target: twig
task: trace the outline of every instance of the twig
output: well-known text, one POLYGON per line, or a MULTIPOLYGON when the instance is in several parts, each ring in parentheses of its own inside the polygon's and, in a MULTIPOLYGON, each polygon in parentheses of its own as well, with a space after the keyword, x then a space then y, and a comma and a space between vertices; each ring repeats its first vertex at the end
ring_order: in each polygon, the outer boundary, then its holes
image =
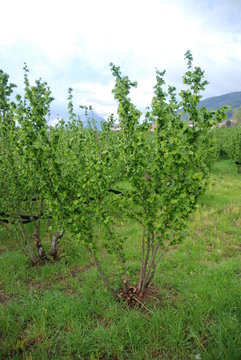
POLYGON ((151 313, 153 313, 153 311, 147 308, 139 299, 134 296, 132 296, 132 298, 142 305, 145 309, 151 313))

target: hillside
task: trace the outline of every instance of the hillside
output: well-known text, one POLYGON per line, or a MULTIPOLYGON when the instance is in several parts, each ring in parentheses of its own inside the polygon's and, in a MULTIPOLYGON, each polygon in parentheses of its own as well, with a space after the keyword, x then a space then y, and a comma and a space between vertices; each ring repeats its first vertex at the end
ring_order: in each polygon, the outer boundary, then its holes
MULTIPOLYGON (((219 96, 211 97, 201 101, 199 105, 199 107, 205 106, 208 110, 216 110, 225 105, 230 105, 232 109, 236 108, 240 106, 241 106, 241 91, 239 92, 234 92, 226 94, 219 96)), ((229 110, 227 116, 228 114, 227 119, 231 119, 233 114, 232 110, 229 110)))

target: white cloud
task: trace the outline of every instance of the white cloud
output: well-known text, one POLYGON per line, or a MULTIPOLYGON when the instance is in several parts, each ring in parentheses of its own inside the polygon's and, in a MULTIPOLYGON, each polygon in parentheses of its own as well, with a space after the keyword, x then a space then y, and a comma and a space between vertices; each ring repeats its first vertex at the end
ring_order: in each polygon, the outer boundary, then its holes
MULTIPOLYGON (((167 81, 171 81, 173 85, 179 86, 185 67, 183 56, 187 48, 193 52, 195 63, 201 66, 211 78, 214 84, 216 80, 220 85, 219 90, 222 94, 222 85, 219 80, 220 74, 227 74, 223 81, 226 90, 230 91, 241 82, 240 70, 234 77, 228 74, 237 69, 237 65, 233 69, 229 66, 235 59, 235 64, 241 66, 241 28, 239 18, 240 0, 234 0, 207 1, 175 0, 169 2, 162 0, 124 0, 120 1, 106 0, 90 0, 86 1, 74 0, 44 0, 40 1, 24 0, 2 0, 1 5, 1 11, 2 15, 0 25, 0 44, 1 56, 7 56, 9 48, 15 49, 20 42, 26 45, 26 56, 32 60, 29 65, 34 77, 38 72, 51 79, 51 74, 60 69, 59 73, 64 73, 73 58, 79 58, 100 73, 106 74, 106 86, 92 79, 88 82, 77 79, 76 84, 66 83, 68 79, 64 77, 52 80, 58 99, 66 99, 66 89, 70 86, 75 87, 82 96, 81 101, 93 105, 98 112, 106 115, 115 110, 111 88, 111 77, 108 66, 110 60, 121 67, 123 73, 128 74, 132 80, 137 80, 140 85, 137 89, 132 91, 133 100, 141 107, 147 106, 150 102, 156 67, 160 69, 167 69, 167 81), (43 55, 41 61, 33 58, 36 49, 43 55), (231 83, 227 86, 230 77, 235 79, 235 84, 231 83)), ((16 53, 15 63, 19 58, 16 53)), ((213 91, 218 88, 213 85, 213 91)))
MULTIPOLYGON (((160 50, 161 46, 165 47, 168 43, 177 37, 181 38, 187 28, 187 21, 179 9, 162 1, 154 0, 148 3, 140 0, 114 2, 109 0, 97 1, 92 0, 86 1, 41 0, 42 2, 26 0, 5 0, 2 6, 2 12, 6 15, 1 19, 0 28, 0 45, 12 45, 22 39, 36 45, 48 54, 49 60, 58 63, 77 55, 82 56, 87 54, 90 58, 90 62, 96 62, 98 56, 98 62, 109 62, 111 54, 116 61, 120 55, 124 55, 133 50, 139 55, 146 55, 151 48, 154 57, 160 50), (175 27, 179 27, 178 34, 175 27)), ((192 21, 192 27, 196 22, 192 21)))
POLYGON ((114 85, 113 81, 105 85, 101 84, 86 82, 81 82, 79 83, 75 83, 72 87, 74 91, 73 96, 74 94, 74 100, 75 104, 88 106, 90 105, 94 108, 97 113, 102 114, 106 118, 112 113, 116 114, 116 107, 113 98, 112 90, 114 85))
MULTIPOLYGON (((114 94, 113 96, 112 90, 114 87, 114 80, 105 85, 86 82, 77 83, 72 86, 74 93, 74 100, 75 104, 91 105, 97 112, 106 118, 112 113, 117 117, 117 103, 114 99, 114 94)), ((148 106, 150 106, 153 94, 153 87, 155 83, 155 74, 153 71, 153 76, 148 77, 139 81, 137 88, 131 89, 130 96, 134 104, 142 111, 148 106)))

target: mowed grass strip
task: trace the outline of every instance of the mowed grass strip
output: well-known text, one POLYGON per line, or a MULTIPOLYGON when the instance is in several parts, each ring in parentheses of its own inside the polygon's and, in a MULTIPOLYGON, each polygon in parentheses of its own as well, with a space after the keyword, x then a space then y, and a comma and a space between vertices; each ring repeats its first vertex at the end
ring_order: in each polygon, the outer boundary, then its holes
MULTIPOLYGON (((231 160, 223 160, 216 163, 211 176, 209 188, 201 198, 196 211, 191 217, 184 241, 171 249, 165 256, 158 269, 149 298, 145 304, 147 308, 129 308, 124 304, 117 303, 105 289, 103 284, 85 249, 77 244, 71 245, 67 235, 61 245, 62 256, 61 261, 40 267, 29 267, 27 261, 3 231, 0 235, 0 358, 5 359, 171 359, 218 359, 237 360, 241 359, 241 193, 241 177, 231 160)), ((129 276, 133 283, 137 282, 139 250, 141 234, 137 225, 130 222, 122 226, 122 230, 130 240, 126 245, 129 276)), ((118 270, 111 257, 103 254, 103 266, 112 276, 113 285, 118 289, 118 270)))

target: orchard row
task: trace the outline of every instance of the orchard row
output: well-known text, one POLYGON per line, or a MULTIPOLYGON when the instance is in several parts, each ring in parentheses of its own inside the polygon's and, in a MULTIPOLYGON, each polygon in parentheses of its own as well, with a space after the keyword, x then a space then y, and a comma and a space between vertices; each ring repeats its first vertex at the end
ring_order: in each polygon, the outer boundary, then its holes
POLYGON ((117 102, 121 131, 117 132, 113 131, 113 115, 102 127, 101 131, 97 130, 90 109, 85 109, 89 120, 89 126, 84 128, 81 119, 74 114, 71 88, 68 96, 69 121, 62 120, 55 126, 48 126, 47 119, 53 99, 49 88, 45 82, 37 80, 33 86, 29 83, 27 66, 24 70, 24 96, 17 95, 13 100, 14 84, 9 83, 8 75, 0 71, 0 224, 9 231, 10 235, 33 264, 46 262, 57 258, 58 245, 65 233, 70 239, 69 246, 79 244, 87 248, 106 286, 115 298, 120 297, 116 287, 122 286, 125 292, 129 292, 128 283, 128 263, 126 259, 125 247, 127 242, 132 242, 131 238, 126 239, 121 225, 130 220, 135 221, 142 230, 140 241, 139 273, 137 283, 136 296, 141 298, 152 281, 159 262, 168 248, 182 239, 183 230, 191 212, 195 209, 199 197, 206 188, 215 147, 212 127, 225 118, 226 108, 216 111, 208 111, 205 107, 198 109, 201 93, 207 84, 201 67, 192 67, 192 54, 188 51, 185 55, 187 62, 187 70, 182 79, 186 89, 180 92, 181 101, 177 100, 176 89, 170 86, 166 87, 164 79, 165 72, 156 71, 156 83, 151 106, 146 113, 144 122, 140 124, 141 113, 131 101, 129 94, 132 87, 136 87, 137 83, 122 75, 119 67, 111 64, 111 70, 115 80, 114 97, 117 102), (110 253, 119 267, 122 284, 112 283, 101 266, 101 256, 103 252, 110 253), (190 127, 181 119, 182 111, 186 113, 194 126, 190 127), (49 254, 44 248, 47 237, 50 242, 49 254), (154 132, 149 132, 152 123, 157 125, 154 132))

